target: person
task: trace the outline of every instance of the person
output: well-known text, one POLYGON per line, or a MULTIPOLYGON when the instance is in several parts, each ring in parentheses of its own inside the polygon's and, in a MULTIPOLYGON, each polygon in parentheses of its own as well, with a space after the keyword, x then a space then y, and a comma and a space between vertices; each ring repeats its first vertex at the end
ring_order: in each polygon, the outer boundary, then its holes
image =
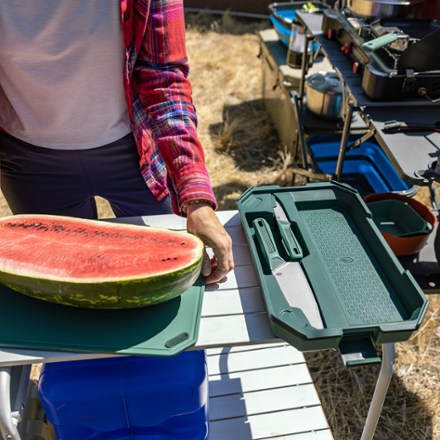
POLYGON ((188 75, 189 69, 185 43, 183 0, 14 0, 0 3, 0 160, 2 192, 13 214, 38 213, 97 218, 95 195, 107 199, 117 217, 172 213, 187 217, 187 231, 194 234, 214 251, 210 259, 206 253, 202 270, 208 284, 221 281, 234 266, 231 240, 215 214, 217 204, 205 164, 203 149, 197 135, 197 118, 188 75))

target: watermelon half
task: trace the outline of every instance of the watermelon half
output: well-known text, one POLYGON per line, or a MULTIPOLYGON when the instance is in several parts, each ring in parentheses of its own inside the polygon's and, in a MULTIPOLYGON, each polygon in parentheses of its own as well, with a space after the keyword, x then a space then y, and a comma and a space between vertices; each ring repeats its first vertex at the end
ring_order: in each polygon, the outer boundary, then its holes
POLYGON ((110 309, 137 308, 164 302, 178 296, 191 287, 200 275, 204 243, 196 237, 188 233, 153 227, 138 226, 50 215, 16 215, 0 218, 0 282, 14 290, 36 298, 61 304, 81 307, 110 309))

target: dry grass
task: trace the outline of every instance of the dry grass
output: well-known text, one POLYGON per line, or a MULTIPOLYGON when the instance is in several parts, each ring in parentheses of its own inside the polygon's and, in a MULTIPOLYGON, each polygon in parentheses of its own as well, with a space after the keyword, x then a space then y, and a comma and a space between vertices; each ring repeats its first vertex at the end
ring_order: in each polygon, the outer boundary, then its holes
MULTIPOLYGON (((293 178, 289 170, 291 158, 285 146, 281 145, 265 110, 262 98, 262 79, 259 52, 259 41, 255 31, 268 23, 237 21, 226 14, 224 16, 188 15, 187 45, 191 63, 191 79, 194 91, 194 99, 199 115, 199 135, 204 145, 207 165, 221 209, 235 209, 237 199, 244 190, 253 185, 268 184, 290 184, 293 178)), ((430 295, 431 304, 422 328, 408 342, 396 344, 396 360, 394 374, 376 434, 375 440, 440 440, 440 393, 438 364, 440 344, 440 295, 430 295)), ((379 370, 379 366, 366 366, 348 370, 344 369, 337 353, 330 351, 306 353, 306 358, 334 436, 336 440, 358 439, 360 435, 379 370)), ((101 217, 109 217, 111 213, 106 203, 99 200, 101 217)), ((7 215, 9 211, 3 199, 0 199, 0 215, 7 215)), ((421 191, 418 197, 426 198, 426 191, 421 191)))
MULTIPOLYGON (((396 344, 396 359, 393 376, 376 433, 375 440, 388 440, 393 438, 401 440, 438 440, 440 436, 440 401, 439 370, 437 360, 440 354, 439 337, 440 337, 439 318, 440 296, 431 295, 431 304, 423 326, 409 341, 396 344)), ((366 366, 353 369, 344 369, 337 353, 333 352, 305 353, 306 359, 320 395, 323 407, 336 440, 359 439, 380 366, 366 366)))

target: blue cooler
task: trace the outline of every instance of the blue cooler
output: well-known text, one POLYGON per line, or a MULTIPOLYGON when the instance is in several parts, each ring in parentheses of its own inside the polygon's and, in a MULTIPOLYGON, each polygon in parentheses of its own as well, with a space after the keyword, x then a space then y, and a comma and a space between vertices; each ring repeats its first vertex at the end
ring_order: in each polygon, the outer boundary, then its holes
POLYGON ((59 440, 108 440, 112 439, 123 440, 161 440, 170 439, 204 440, 208 438, 209 419, 208 414, 208 380, 205 351, 188 351, 169 358, 153 357, 121 357, 93 360, 50 363, 43 366, 39 383, 39 395, 48 419, 53 424, 59 440))

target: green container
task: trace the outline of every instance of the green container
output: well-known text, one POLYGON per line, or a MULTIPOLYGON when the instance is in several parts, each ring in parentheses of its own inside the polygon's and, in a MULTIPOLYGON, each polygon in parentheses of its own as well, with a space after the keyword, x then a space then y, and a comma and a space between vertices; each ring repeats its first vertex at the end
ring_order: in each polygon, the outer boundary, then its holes
POLYGON ((249 188, 239 199, 238 206, 244 230, 259 277, 273 333, 302 351, 329 349, 339 349, 347 366, 380 361, 376 353, 375 344, 404 341, 420 326, 428 305, 426 297, 409 272, 404 269, 386 243, 372 219, 371 213, 357 191, 343 184, 332 182, 292 187, 266 186, 249 188), (311 326, 302 310, 289 306, 268 263, 268 259, 254 229, 256 219, 264 219, 270 227, 278 251, 285 261, 289 259, 273 210, 277 203, 282 206, 287 215, 291 230, 302 249, 301 266, 306 275, 321 313, 324 328, 318 329, 311 326))
POLYGON ((83 308, 62 305, 48 302, 30 297, 14 291, 0 284, 0 347, 39 350, 155 356, 173 356, 185 350, 197 342, 205 284, 201 276, 191 288, 178 297, 163 303, 136 309, 115 309, 111 310, 83 308))
POLYGON ((400 237, 424 234, 429 234, 432 230, 432 225, 427 221, 410 205, 403 201, 395 199, 385 199, 375 201, 367 202, 368 207, 372 213, 374 221, 380 230, 389 234, 400 237))

